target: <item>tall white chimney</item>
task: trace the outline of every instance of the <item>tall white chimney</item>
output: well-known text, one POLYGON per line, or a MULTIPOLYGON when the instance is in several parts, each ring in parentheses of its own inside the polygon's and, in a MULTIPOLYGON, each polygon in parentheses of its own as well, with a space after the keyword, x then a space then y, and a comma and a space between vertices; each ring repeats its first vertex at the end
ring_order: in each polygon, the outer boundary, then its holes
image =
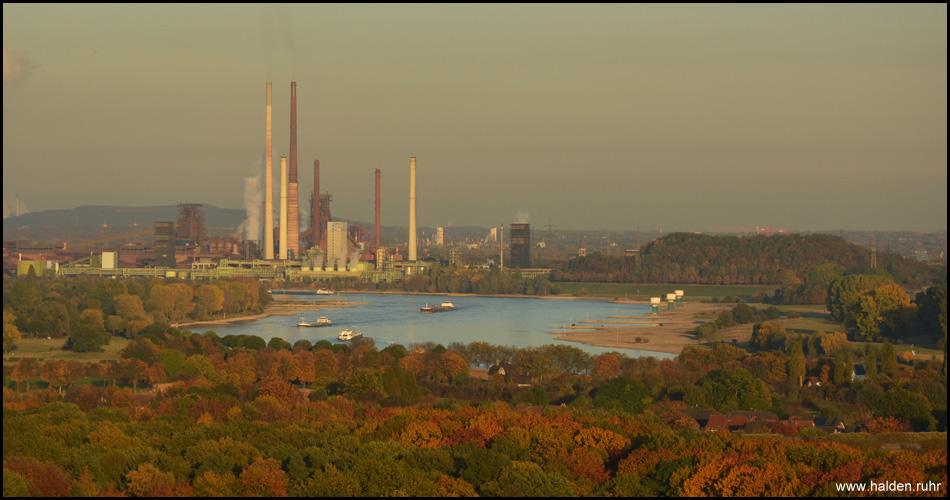
POLYGON ((272 170, 272 83, 267 81, 266 88, 266 145, 265 168, 265 188, 264 219, 264 258, 270 260, 274 258, 273 225, 273 194, 272 179, 273 175, 272 170))
POLYGON ((410 211, 409 242, 408 259, 411 263, 417 260, 416 236, 417 232, 416 211, 416 159, 414 156, 410 158, 410 211))
POLYGON ((280 212, 279 245, 279 258, 284 260, 288 258, 288 172, 287 157, 282 155, 281 161, 280 212))

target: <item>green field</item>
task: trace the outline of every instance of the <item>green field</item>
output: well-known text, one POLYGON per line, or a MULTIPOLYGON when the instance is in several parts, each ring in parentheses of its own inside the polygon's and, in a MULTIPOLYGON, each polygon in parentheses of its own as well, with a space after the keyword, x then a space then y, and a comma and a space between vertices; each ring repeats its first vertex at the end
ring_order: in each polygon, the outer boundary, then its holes
POLYGON ((52 339, 24 338, 16 343, 16 350, 4 357, 4 364, 9 365, 15 364, 16 360, 22 357, 35 357, 42 361, 54 359, 59 360, 68 360, 73 359, 85 362, 101 362, 107 360, 119 360, 119 354, 129 343, 128 339, 116 337, 112 337, 110 343, 103 348, 104 352, 96 353, 92 352, 78 353, 61 349, 65 343, 66 339, 52 339))
POLYGON ((676 290, 684 290, 683 301, 697 301, 708 300, 714 297, 721 298, 728 296, 749 300, 754 293, 761 292, 772 295, 777 287, 773 285, 684 285, 662 284, 612 283, 591 283, 559 282, 555 284, 560 288, 562 294, 570 295, 612 298, 624 298, 649 302, 650 297, 660 297, 664 299, 667 293, 672 293, 676 290), (586 289, 587 293, 582 292, 586 289))

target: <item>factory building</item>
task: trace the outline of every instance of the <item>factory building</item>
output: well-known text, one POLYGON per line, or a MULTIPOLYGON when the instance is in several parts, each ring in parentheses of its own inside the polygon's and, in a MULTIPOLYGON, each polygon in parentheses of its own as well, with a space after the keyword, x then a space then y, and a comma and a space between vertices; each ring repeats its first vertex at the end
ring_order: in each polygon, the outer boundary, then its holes
POLYGON ((185 203, 178 205, 177 212, 177 227, 176 238, 182 245, 204 249, 207 236, 205 228, 204 213, 202 209, 203 204, 185 203))
POLYGON ((175 222, 167 221, 156 221, 155 226, 154 263, 156 267, 168 267, 172 268, 176 267, 176 226, 175 222))
POLYGON ((510 255, 511 259, 510 266, 513 268, 518 268, 525 269, 530 268, 530 224, 520 224, 516 223, 510 225, 510 255))
POLYGON ((348 228, 346 222, 327 222, 327 268, 331 270, 336 269, 342 270, 346 269, 348 248, 348 228))

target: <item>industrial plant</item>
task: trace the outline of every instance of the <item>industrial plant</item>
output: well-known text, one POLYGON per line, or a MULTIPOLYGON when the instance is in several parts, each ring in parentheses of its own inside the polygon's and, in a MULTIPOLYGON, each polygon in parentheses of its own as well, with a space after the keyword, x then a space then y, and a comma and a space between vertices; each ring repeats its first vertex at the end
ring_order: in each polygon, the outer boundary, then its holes
MULTIPOLYGON (((263 198, 246 207, 248 219, 231 237, 209 237, 205 225, 204 204, 184 203, 177 206, 177 220, 159 220, 151 223, 151 228, 85 242, 70 248, 55 246, 21 245, 6 250, 15 251, 17 274, 26 273, 30 269, 42 274, 120 276, 157 276, 193 279, 235 277, 253 277, 262 279, 319 280, 343 277, 373 282, 395 282, 408 276, 426 273, 435 260, 419 256, 419 239, 417 223, 416 156, 409 157, 409 218, 404 257, 398 246, 387 248, 381 245, 381 169, 375 168, 375 224, 373 239, 368 242, 362 225, 333 220, 330 208, 332 197, 329 191, 321 192, 319 159, 314 159, 314 185, 309 197, 309 227, 302 231, 298 177, 297 124, 297 84, 290 82, 290 136, 288 155, 280 155, 278 197, 275 201, 274 169, 272 83, 267 81, 265 89, 265 145, 263 198), (126 237, 153 233, 153 243, 125 243, 126 237), (263 221, 257 220, 256 206, 261 208, 263 221), (117 246, 105 247, 97 245, 119 241, 117 246)), ((511 267, 530 268, 531 235, 529 224, 511 224, 511 267)), ((502 224, 500 244, 496 227, 484 242, 497 247, 499 261, 504 269, 504 228, 502 224)), ((423 237, 423 243, 445 244, 445 230, 440 226, 434 234, 423 237)), ((457 249, 450 252, 450 262, 460 265, 460 254, 457 249)))

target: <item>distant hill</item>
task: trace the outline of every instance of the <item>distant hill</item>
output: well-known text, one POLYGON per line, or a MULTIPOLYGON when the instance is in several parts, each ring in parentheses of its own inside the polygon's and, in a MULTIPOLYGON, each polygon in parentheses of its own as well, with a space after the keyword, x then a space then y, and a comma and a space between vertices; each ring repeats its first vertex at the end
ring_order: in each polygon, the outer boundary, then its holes
MULTIPOLYGON (((96 227, 105 224, 112 226, 131 226, 135 224, 142 226, 152 225, 157 221, 175 221, 177 217, 177 205, 167 206, 133 207, 101 206, 82 206, 71 209, 38 211, 15 217, 11 217, 3 220, 3 230, 25 227, 37 228, 46 227, 53 228, 76 227, 96 227)), ((211 205, 204 205, 205 225, 211 227, 235 228, 245 220, 246 216, 244 209, 231 209, 221 208, 211 205)))
MULTIPOLYGON (((36 211, 19 216, 3 219, 3 239, 8 240, 20 238, 57 241, 93 238, 124 231, 133 231, 133 227, 144 229, 153 226, 155 221, 177 221, 177 205, 142 207, 96 206, 82 206, 71 209, 36 211)), ((205 204, 203 208, 208 236, 230 236, 247 219, 244 209, 228 209, 205 204)), ((408 239, 407 226, 381 226, 381 237, 384 244, 403 242, 408 239)), ((446 235, 455 238, 473 236, 484 237, 490 230, 480 227, 466 226, 446 228, 446 235)), ((351 227, 362 223, 367 240, 373 238, 373 223, 337 218, 341 222, 347 222, 351 227)), ((419 227, 419 236, 435 234, 435 228, 419 227)), ((309 229, 309 220, 302 220, 302 230, 309 229)))
MULTIPOLYGON (((769 236, 720 236, 685 233, 672 233, 647 244, 643 249, 640 276, 637 275, 635 258, 613 257, 599 253, 571 259, 554 278, 559 281, 585 281, 714 284, 781 284, 785 270, 793 272, 800 280, 815 266, 827 262, 839 264, 849 273, 870 272, 871 250, 845 241, 842 237, 823 234, 785 234, 769 236)), ((946 267, 928 265, 915 259, 907 259, 896 254, 877 251, 877 267, 891 274, 898 283, 911 286, 921 285, 934 280, 946 280, 946 267)))

